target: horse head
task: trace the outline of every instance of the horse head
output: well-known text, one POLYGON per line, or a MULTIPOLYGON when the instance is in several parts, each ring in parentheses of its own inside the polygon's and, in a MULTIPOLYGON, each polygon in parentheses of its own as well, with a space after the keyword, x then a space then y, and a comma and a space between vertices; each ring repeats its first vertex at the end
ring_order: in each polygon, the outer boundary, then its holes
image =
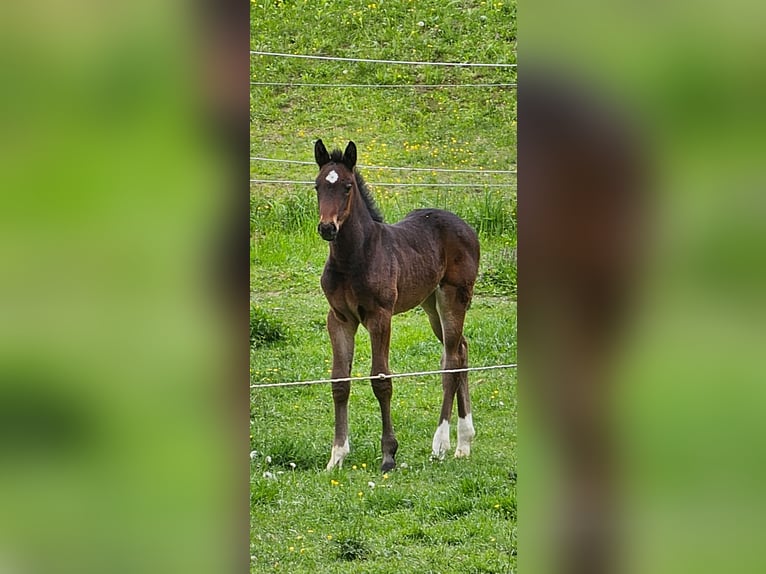
POLYGON ((334 241, 341 227, 351 212, 352 206, 352 191, 356 183, 354 171, 357 156, 356 147, 353 141, 349 141, 345 150, 342 155, 338 149, 329 154, 321 139, 315 142, 315 159, 320 169, 315 182, 319 207, 319 216, 318 233, 327 241, 334 241))

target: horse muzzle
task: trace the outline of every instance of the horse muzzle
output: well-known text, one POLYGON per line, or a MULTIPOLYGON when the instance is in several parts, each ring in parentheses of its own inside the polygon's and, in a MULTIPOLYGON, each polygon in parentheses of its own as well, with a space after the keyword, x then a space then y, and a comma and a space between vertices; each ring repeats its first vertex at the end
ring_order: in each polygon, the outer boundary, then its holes
POLYGON ((318 231, 322 238, 327 241, 332 241, 336 238, 338 231, 337 225, 333 222, 326 223, 321 221, 318 226, 318 231))

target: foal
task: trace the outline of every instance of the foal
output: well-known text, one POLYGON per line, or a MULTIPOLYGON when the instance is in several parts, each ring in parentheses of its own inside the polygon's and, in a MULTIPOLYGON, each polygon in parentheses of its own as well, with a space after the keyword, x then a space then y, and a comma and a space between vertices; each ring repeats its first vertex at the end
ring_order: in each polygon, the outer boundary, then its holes
MULTIPOLYGON (((470 303, 478 270, 480 249, 476 232, 455 214, 437 209, 421 209, 410 212, 399 224, 385 224, 361 176, 355 169, 357 155, 355 143, 349 142, 343 154, 338 149, 329 154, 321 139, 315 142, 315 159, 320 169, 316 182, 320 218, 317 232, 330 244, 329 255, 321 279, 321 285, 331 308, 326 320, 333 351, 332 379, 350 377, 356 332, 360 323, 369 331, 372 350, 372 388, 380 406, 382 421, 382 472, 394 468, 398 445, 391 422, 390 407, 392 392, 391 379, 381 375, 389 375, 389 351, 392 316, 420 305, 428 315, 432 330, 443 346, 442 369, 466 368, 468 345, 462 333, 466 311, 470 303)), ((467 372, 442 374, 443 398, 439 423, 432 442, 432 456, 442 458, 450 447, 449 427, 454 399, 457 393, 458 419, 456 457, 468 457, 475 432, 472 421, 467 372)), ((328 470, 341 465, 349 451, 347 411, 350 381, 333 382, 332 388, 335 413, 335 435, 328 470)))

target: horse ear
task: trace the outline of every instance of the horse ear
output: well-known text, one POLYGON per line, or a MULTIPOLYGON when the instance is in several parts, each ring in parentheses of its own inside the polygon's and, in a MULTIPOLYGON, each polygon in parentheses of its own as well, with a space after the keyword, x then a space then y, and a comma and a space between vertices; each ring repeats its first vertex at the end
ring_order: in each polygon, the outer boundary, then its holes
POLYGON ((317 163, 320 168, 326 164, 330 162, 330 156, 326 148, 321 139, 318 139, 315 143, 314 151, 315 155, 315 159, 317 163))
POLYGON ((355 144, 353 141, 349 141, 347 146, 344 152, 342 162, 347 167, 351 170, 353 170, 356 164, 357 158, 357 152, 355 144))

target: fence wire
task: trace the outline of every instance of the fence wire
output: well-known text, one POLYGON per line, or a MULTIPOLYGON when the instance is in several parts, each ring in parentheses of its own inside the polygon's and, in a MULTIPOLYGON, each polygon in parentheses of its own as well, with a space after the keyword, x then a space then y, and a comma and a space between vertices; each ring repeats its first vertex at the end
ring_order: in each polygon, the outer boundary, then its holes
MULTIPOLYGON (((485 183, 481 182, 471 183, 422 183, 378 182, 368 182, 368 185, 380 187, 475 187, 479 188, 494 187, 515 187, 516 183, 485 183)), ((250 184, 273 184, 296 185, 314 185, 316 181, 310 180, 282 180, 260 179, 250 179, 250 184)))
POLYGON ((480 83, 458 84, 371 84, 349 83, 313 83, 291 82, 275 82, 251 81, 250 86, 273 87, 307 87, 330 88, 404 88, 427 89, 454 88, 469 88, 494 87, 517 88, 517 83, 480 83))
POLYGON ((438 62, 375 59, 357 58, 299 54, 281 53, 264 51, 250 50, 251 55, 280 57, 335 61, 341 61, 363 63, 374 63, 404 65, 433 66, 460 67, 481 67, 510 68, 517 67, 517 63, 483 63, 461 62, 438 62))
MULTIPOLYGON (((455 173, 501 174, 516 174, 517 170, 474 169, 433 168, 429 167, 397 167, 387 166, 359 165, 359 169, 380 170, 405 171, 424 172, 455 173)), ((250 156, 250 161, 260 161, 290 164, 309 165, 313 166, 317 164, 312 161, 290 160, 285 159, 250 156)))
POLYGON ((454 369, 446 369, 405 373, 382 374, 354 377, 349 377, 333 379, 320 379, 304 381, 297 381, 274 383, 269 383, 251 384, 249 388, 269 388, 280 387, 303 386, 341 382, 347 382, 378 379, 382 380, 391 378, 412 377, 441 374, 446 373, 453 373, 501 369, 516 368, 517 364, 514 363, 510 364, 496 365, 473 367, 469 367, 454 369))

